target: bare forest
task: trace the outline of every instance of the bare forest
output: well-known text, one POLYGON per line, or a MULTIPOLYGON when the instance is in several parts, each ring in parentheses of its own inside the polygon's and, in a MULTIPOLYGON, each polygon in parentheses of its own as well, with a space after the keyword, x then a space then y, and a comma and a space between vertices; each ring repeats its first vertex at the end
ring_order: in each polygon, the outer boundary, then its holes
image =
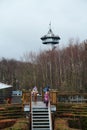
POLYGON ((51 89, 57 89, 60 91, 68 91, 83 92, 87 92, 87 41, 85 41, 82 43, 80 43, 76 41, 70 41, 69 46, 61 49, 57 48, 52 50, 40 51, 39 54, 36 54, 32 52, 23 56, 23 58, 19 61, 13 59, 9 59, 1 58, 0 61, 0 82, 3 82, 8 84, 12 84, 14 89, 31 89, 35 84, 40 89, 47 85, 50 85, 51 89))

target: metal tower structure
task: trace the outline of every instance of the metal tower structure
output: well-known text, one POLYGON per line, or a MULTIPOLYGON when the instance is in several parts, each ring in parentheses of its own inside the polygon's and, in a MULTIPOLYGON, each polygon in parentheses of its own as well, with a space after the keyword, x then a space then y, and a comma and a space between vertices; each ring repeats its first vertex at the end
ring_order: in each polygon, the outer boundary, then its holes
POLYGON ((52 49, 54 49, 56 44, 58 44, 60 39, 61 38, 57 35, 54 35, 54 34, 51 28, 51 22, 49 25, 49 29, 47 34, 41 37, 42 43, 46 45, 48 44, 52 46, 52 49))

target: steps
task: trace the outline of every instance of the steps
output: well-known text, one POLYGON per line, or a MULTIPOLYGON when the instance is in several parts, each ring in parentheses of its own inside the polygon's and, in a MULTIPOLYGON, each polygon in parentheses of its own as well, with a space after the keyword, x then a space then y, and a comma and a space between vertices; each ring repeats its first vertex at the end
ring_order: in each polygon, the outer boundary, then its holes
POLYGON ((38 105, 32 105, 32 130, 51 130, 50 121, 50 117, 49 113, 50 115, 49 111, 49 107, 46 107, 44 103, 39 102, 39 103, 36 104, 38 105))

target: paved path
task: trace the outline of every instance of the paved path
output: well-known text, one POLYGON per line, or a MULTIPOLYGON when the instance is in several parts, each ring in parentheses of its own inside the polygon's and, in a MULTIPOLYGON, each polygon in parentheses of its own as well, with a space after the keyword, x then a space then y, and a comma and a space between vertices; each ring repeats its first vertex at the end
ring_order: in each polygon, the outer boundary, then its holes
POLYGON ((42 101, 38 101, 36 102, 32 102, 32 106, 35 107, 43 107, 41 108, 46 107, 46 104, 42 101))

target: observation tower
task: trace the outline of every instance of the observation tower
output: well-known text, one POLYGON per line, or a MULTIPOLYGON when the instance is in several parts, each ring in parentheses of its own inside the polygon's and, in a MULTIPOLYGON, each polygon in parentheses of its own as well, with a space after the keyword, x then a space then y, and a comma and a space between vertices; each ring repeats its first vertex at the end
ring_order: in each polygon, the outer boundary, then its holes
POLYGON ((60 39, 61 38, 57 35, 54 35, 54 34, 51 28, 51 24, 49 24, 49 29, 47 34, 41 37, 42 43, 46 45, 48 44, 52 46, 52 49, 54 49, 56 44, 58 44, 60 39))

